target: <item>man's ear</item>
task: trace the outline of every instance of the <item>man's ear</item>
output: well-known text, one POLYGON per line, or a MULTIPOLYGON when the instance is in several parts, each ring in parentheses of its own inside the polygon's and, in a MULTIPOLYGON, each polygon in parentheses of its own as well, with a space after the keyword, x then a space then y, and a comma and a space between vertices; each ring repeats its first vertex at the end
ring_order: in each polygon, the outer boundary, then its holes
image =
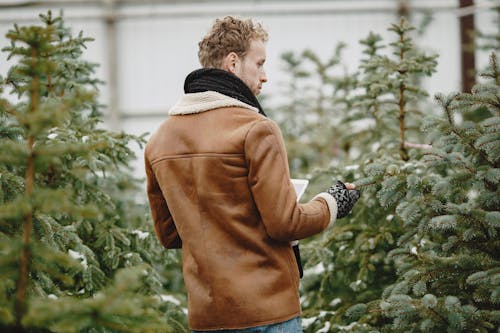
POLYGON ((232 73, 235 74, 239 65, 239 59, 238 55, 234 52, 230 52, 230 53, 226 55, 222 62, 222 69, 232 73))

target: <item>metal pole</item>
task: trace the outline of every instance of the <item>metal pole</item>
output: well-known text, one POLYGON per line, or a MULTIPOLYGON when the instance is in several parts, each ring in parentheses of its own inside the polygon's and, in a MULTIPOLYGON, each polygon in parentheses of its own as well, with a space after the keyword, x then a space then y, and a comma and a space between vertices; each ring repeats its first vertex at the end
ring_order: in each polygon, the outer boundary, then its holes
MULTIPOLYGON (((475 29, 474 24, 474 12, 468 15, 460 17, 460 41, 461 51, 460 49, 461 57, 461 72, 462 92, 470 92, 475 82, 475 60, 474 33, 475 29)), ((474 0, 459 0, 459 4, 460 8, 469 7, 474 7, 474 0)))
POLYGON ((112 130, 121 130, 121 117, 118 105, 119 98, 118 87, 118 66, 117 62, 118 60, 116 28, 117 15, 116 14, 116 0, 103 0, 105 11, 106 36, 107 40, 108 56, 108 78, 107 85, 109 90, 108 123, 112 130))

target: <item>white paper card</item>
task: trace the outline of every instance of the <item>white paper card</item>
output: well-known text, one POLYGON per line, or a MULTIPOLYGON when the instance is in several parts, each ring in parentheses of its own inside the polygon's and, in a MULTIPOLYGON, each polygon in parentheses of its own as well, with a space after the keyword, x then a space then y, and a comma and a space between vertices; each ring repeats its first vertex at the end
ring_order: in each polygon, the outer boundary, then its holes
MULTIPOLYGON (((309 181, 306 179, 291 179, 291 181, 293 185, 297 195, 297 201, 299 201, 301 197, 304 193, 308 185, 309 181)), ((296 240, 289 243, 293 246, 297 245, 299 243, 298 240, 296 240)))
POLYGON ((309 181, 306 179, 291 179, 291 181, 295 189, 297 196, 297 201, 299 201, 301 197, 304 193, 308 185, 309 181))

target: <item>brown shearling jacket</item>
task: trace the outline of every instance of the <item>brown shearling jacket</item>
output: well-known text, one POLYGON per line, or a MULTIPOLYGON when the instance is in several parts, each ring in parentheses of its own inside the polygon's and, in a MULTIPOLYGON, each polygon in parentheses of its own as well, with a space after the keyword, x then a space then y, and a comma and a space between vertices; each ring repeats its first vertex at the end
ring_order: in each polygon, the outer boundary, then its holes
POLYGON ((165 248, 182 248, 183 274, 188 293, 188 315, 190 328, 194 330, 236 329, 277 323, 301 315, 298 291, 299 276, 290 241, 306 238, 324 230, 336 217, 336 203, 332 196, 322 193, 308 203, 299 204, 290 178, 286 153, 280 130, 274 122, 259 114, 255 108, 239 101, 215 92, 185 94, 169 112, 170 116, 151 137, 145 149, 145 159, 148 196, 156 233, 165 248))

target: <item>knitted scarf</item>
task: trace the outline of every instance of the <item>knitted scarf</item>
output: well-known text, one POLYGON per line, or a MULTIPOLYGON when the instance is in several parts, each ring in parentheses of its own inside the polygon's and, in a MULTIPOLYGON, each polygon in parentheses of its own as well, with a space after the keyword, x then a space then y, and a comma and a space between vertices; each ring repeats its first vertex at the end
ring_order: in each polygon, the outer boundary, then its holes
POLYGON ((191 72, 186 78, 184 85, 184 93, 193 93, 209 91, 214 91, 238 100, 254 107, 258 109, 260 114, 266 116, 256 97, 242 80, 235 75, 227 71, 214 68, 203 68, 191 72))

